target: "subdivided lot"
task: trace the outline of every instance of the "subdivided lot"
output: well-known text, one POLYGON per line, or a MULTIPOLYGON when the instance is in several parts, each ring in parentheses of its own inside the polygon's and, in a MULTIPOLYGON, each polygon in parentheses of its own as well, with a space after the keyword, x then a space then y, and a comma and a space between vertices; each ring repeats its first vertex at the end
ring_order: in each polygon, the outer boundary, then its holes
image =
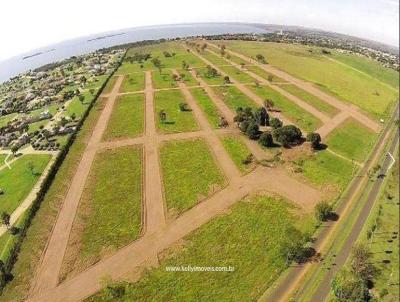
POLYGON ((399 226, 399 166, 395 165, 392 170, 383 191, 382 191, 379 199, 376 203, 361 234, 360 240, 368 243, 372 256, 373 261, 380 273, 376 275, 373 281, 374 285, 373 290, 375 296, 379 297, 379 301, 388 302, 399 301, 399 233, 398 235, 399 226))
MULTIPOLYGON (((385 118, 389 113, 389 106, 398 99, 398 91, 392 89, 385 84, 388 83, 393 84, 398 78, 394 73, 385 71, 387 69, 375 69, 375 64, 370 65, 369 60, 359 57, 355 60, 363 62, 357 63, 357 67, 352 63, 347 62, 350 66, 331 60, 329 56, 322 54, 321 48, 308 46, 280 43, 250 42, 237 41, 227 42, 227 48, 254 57, 258 54, 262 54, 270 64, 279 68, 299 78, 319 84, 348 102, 355 104, 376 118, 385 118), (362 68, 361 73, 353 68, 362 68)), ((348 62, 354 59, 347 59, 348 62)))
POLYGON ((327 103, 315 96, 296 86, 291 84, 284 84, 279 87, 294 95, 298 97, 302 100, 308 103, 315 108, 320 111, 330 116, 331 117, 335 116, 339 111, 337 108, 327 103))
POLYGON ((184 111, 180 111, 179 104, 182 103, 186 103, 180 90, 171 90, 167 91, 160 91, 155 93, 155 113, 157 117, 157 127, 161 133, 187 132, 199 130, 199 127, 194 117, 192 112, 190 110, 184 111), (165 121, 161 121, 159 114, 162 109, 167 115, 165 121))
POLYGON ((326 143, 330 149, 352 160, 363 162, 365 158, 371 149, 376 138, 376 134, 372 132, 354 119, 350 118, 343 123, 328 135, 326 139, 326 143))
POLYGON ((117 78, 117 76, 112 76, 108 81, 106 85, 103 90, 103 93, 108 94, 106 93, 111 93, 111 92, 115 85, 117 78))
POLYGON ((192 88, 191 92, 199 106, 205 114, 209 122, 214 129, 219 128, 220 120, 220 116, 223 116, 219 113, 218 109, 215 104, 210 98, 206 92, 203 88, 192 88))
POLYGON ((227 65, 228 64, 221 56, 216 54, 212 52, 206 51, 202 52, 201 51, 200 55, 213 64, 219 66, 223 65, 227 65))
POLYGON ((220 69, 225 72, 228 76, 237 81, 241 83, 254 83, 255 81, 256 80, 245 72, 233 66, 221 66, 220 69))
POLYGON ((144 90, 145 86, 145 76, 143 72, 137 72, 139 73, 134 73, 125 75, 122 84, 120 88, 120 92, 132 92, 144 90))
POLYGON ((91 302, 100 301, 256 301, 266 289, 270 287, 286 267, 286 256, 285 249, 301 235, 300 230, 308 229, 312 223, 311 217, 300 214, 296 208, 283 199, 264 196, 252 196, 239 202, 226 214, 218 217, 205 224, 182 240, 180 244, 164 252, 161 256, 161 266, 146 273, 140 281, 134 284, 122 283, 107 288, 87 300, 91 302), (198 271, 194 272, 172 271, 183 266, 200 267, 231 267, 235 271, 198 271), (118 298, 110 293, 117 291, 123 293, 118 298))
POLYGON ((143 133, 144 129, 144 94, 134 94, 132 95, 124 95, 119 97, 116 101, 110 118, 103 136, 103 140, 109 140, 118 139, 137 136, 143 133))
POLYGON ((251 153, 243 141, 237 136, 230 135, 226 135, 221 138, 224 147, 230 156, 241 172, 243 174, 244 174, 252 170, 255 166, 254 162, 248 164, 244 163, 246 159, 251 153))
POLYGON ((95 104, 84 124, 77 136, 60 168, 59 168, 52 184, 41 203, 38 211, 33 219, 24 239, 16 262, 11 272, 13 278, 7 285, 3 291, 2 296, 2 301, 22 301, 26 299, 30 289, 31 283, 35 275, 41 257, 51 234, 56 219, 68 188, 75 173, 83 152, 86 147, 92 131, 104 105, 104 98, 100 98, 95 104))
POLYGON ((274 102, 274 107, 282 111, 283 115, 305 131, 310 132, 314 131, 322 126, 322 122, 317 118, 311 114, 289 100, 281 94, 266 86, 259 86, 257 87, 253 86, 249 86, 249 88, 262 98, 265 99, 270 99, 274 102))
POLYGON ((312 183, 322 188, 327 189, 331 188, 337 193, 342 192, 348 184, 357 170, 357 168, 354 164, 327 151, 320 151, 308 157, 303 157, 293 162, 294 170, 298 173, 302 173, 302 175, 312 183))
POLYGON ((185 85, 190 86, 198 86, 199 84, 198 80, 195 79, 188 70, 182 69, 178 69, 177 71, 179 74, 181 78, 185 84, 185 85))
POLYGON ((157 71, 153 71, 152 74, 153 85, 155 89, 166 88, 173 88, 177 87, 177 83, 176 82, 173 78, 173 73, 171 70, 167 69, 163 69, 161 72, 157 71))
POLYGON ((76 273, 96 262, 107 255, 136 239, 141 231, 142 185, 142 149, 138 147, 125 147, 106 151, 97 154, 89 175, 81 200, 70 237, 61 273, 61 279, 65 278, 68 273, 76 273))
POLYGON ((207 73, 207 68, 203 67, 205 68, 196 68, 194 69, 197 75, 201 77, 208 85, 222 85, 224 81, 222 76, 219 74, 218 76, 212 77, 208 76, 207 73))
POLYGON ((0 195, 0 213, 5 212, 11 214, 21 203, 28 195, 40 177, 51 158, 51 155, 32 155, 28 154, 23 156, 11 164, 11 169, 6 168, 0 171, 0 187, 4 193, 0 195))
POLYGON ((257 104, 247 96, 244 94, 237 88, 233 86, 220 86, 222 87, 217 87, 213 88, 218 95, 220 96, 230 109, 234 112, 236 112, 237 108, 240 107, 244 108, 248 107, 255 108, 257 107, 257 104))
POLYGON ((255 65, 246 65, 245 68, 252 72, 269 81, 273 83, 286 83, 286 81, 272 74, 267 72, 263 69, 255 65))
POLYGON ((179 214, 192 207, 200 201, 225 185, 225 179, 205 141, 201 139, 192 140, 172 141, 162 146, 160 152, 160 157, 166 204, 171 215, 179 214))

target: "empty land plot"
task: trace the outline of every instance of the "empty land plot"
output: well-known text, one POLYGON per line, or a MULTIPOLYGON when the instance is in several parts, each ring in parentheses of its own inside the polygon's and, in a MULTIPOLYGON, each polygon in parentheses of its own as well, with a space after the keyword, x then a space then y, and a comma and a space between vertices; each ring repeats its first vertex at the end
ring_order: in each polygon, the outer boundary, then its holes
POLYGON ((200 107, 205 114, 209 122, 213 128, 219 128, 221 114, 219 113, 218 109, 215 104, 210 98, 206 92, 203 88, 194 88, 190 90, 192 94, 200 107))
POLYGON ((273 83, 287 83, 286 81, 272 74, 267 72, 261 68, 255 65, 246 65, 245 68, 252 72, 269 81, 273 83))
POLYGON ((233 86, 222 86, 220 87, 215 87, 214 89, 227 105, 234 112, 236 112, 237 108, 240 107, 244 108, 248 107, 255 108, 257 107, 257 104, 247 96, 244 94, 237 88, 233 86))
POLYGON ((136 62, 133 62, 131 63, 125 60, 118 69, 115 73, 115 75, 126 75, 128 74, 142 72, 144 68, 144 65, 143 68, 142 68, 140 63, 136 62))
POLYGON ((243 71, 233 66, 220 66, 219 68, 224 71, 227 75, 231 77, 237 81, 241 83, 251 83, 255 82, 255 79, 243 71))
POLYGON ((176 82, 173 78, 173 74, 171 70, 167 69, 163 69, 161 72, 157 71, 153 71, 152 73, 152 77, 154 88, 158 89, 167 88, 173 88, 177 87, 177 83, 176 82))
POLYGON ((206 51, 202 52, 201 51, 200 55, 213 64, 219 66, 223 65, 227 65, 228 63, 220 56, 212 52, 206 51))
POLYGON ((87 300, 88 302, 103 301, 250 301, 256 301, 273 283, 286 267, 286 253, 282 252, 289 245, 301 234, 300 229, 307 229, 312 223, 310 216, 302 215, 293 205, 282 199, 264 196, 251 196, 234 205, 228 213, 217 217, 190 234, 182 240, 183 246, 178 246, 164 252, 161 266, 146 273, 141 280, 133 284, 127 283, 118 284, 115 288, 124 288, 122 297, 116 300, 109 295, 110 291, 106 289, 87 300), (220 271, 216 272, 204 271, 189 273, 190 272, 168 270, 169 267, 179 267, 186 265, 202 267, 231 267, 235 270, 230 272, 220 271))
POLYGON ((163 133, 186 132, 195 131, 200 129, 191 111, 180 111, 179 104, 181 103, 185 103, 182 93, 178 90, 172 90, 168 91, 160 91, 155 93, 155 107, 157 118, 157 128, 163 133), (162 110, 163 110, 167 113, 166 121, 162 122, 158 113, 162 110))
POLYGON ((286 84, 284 85, 280 85, 281 88, 294 95, 298 97, 302 100, 308 103, 314 107, 318 110, 332 117, 338 113, 339 111, 338 109, 327 103, 315 96, 296 86, 291 84, 286 84))
POLYGON ((110 118, 103 136, 103 140, 110 140, 137 136, 143 133, 144 129, 144 94, 135 94, 133 95, 124 95, 119 97, 116 101, 110 118))
POLYGON ((283 115, 289 119, 298 126, 308 132, 311 132, 322 126, 322 122, 317 118, 289 100, 281 94, 266 86, 258 86, 260 87, 248 86, 258 95, 264 99, 270 99, 274 102, 274 106, 278 109, 281 110, 283 115))
POLYGON ((349 161, 346 160, 326 151, 321 151, 309 157, 302 158, 297 160, 293 163, 296 168, 300 168, 301 173, 310 181, 314 184, 322 188, 323 187, 331 186, 335 188, 338 193, 346 187, 356 171, 357 167, 349 161))
POLYGON ((244 174, 252 170, 256 166, 253 162, 246 164, 244 162, 249 155, 251 155, 250 151, 244 143, 239 137, 231 135, 226 135, 221 138, 223 145, 225 149, 239 169, 243 175, 244 174))
POLYGON ((203 139, 196 139, 194 140, 172 141, 162 146, 160 152, 160 157, 165 196, 167 207, 171 214, 179 214, 192 207, 200 201, 225 185, 225 179, 221 171, 217 165, 211 152, 203 139))
POLYGON ((188 70, 180 69, 177 70, 181 78, 187 86, 198 86, 199 84, 198 80, 195 79, 188 70))
POLYGON ((351 118, 348 119, 337 128, 328 135, 326 139, 326 143, 330 149, 352 160, 353 159, 362 163, 371 149, 376 138, 376 134, 372 132, 367 128, 362 125, 358 122, 351 118))
POLYGON ((94 96, 88 91, 86 91, 81 94, 84 98, 81 102, 78 96, 74 97, 71 102, 68 106, 66 110, 67 114, 70 116, 74 115, 78 118, 81 118, 87 109, 90 104, 93 100, 94 96))
POLYGON ((115 85, 117 78, 116 76, 112 76, 108 81, 106 85, 103 90, 103 93, 108 94, 106 93, 111 93, 112 90, 115 85))
POLYGON ((196 68, 195 70, 196 74, 202 78, 208 85, 222 85, 223 83, 223 78, 219 73, 218 75, 214 77, 208 76, 207 72, 207 68, 203 67, 205 68, 196 68))
POLYGON ((0 194, 0 213, 5 212, 11 214, 21 203, 28 195, 40 177, 51 158, 51 155, 33 155, 29 154, 23 156, 13 163, 11 169, 6 168, 0 171, 0 184, 4 194, 0 194))
POLYGON ((137 73, 128 74, 124 77, 120 90, 120 92, 132 92, 144 90, 145 82, 144 72, 139 72, 137 73))
MULTIPOLYGON (((227 43, 229 49, 254 57, 258 54, 262 54, 270 64, 279 68, 299 78, 318 84, 334 94, 338 95, 343 99, 358 106, 376 118, 385 118, 389 113, 390 106, 398 99, 398 91, 392 89, 382 82, 382 76, 377 76, 376 73, 383 73, 382 69, 371 72, 370 70, 374 69, 375 63, 370 68, 362 67, 364 74, 356 70, 351 66, 347 66, 331 60, 321 52, 321 48, 308 46, 281 43, 232 41, 227 43)), ((385 79, 386 83, 393 83, 398 79, 394 73, 389 72, 383 76, 391 80, 385 79)), ((370 65, 369 61, 359 56, 357 61, 362 61, 364 65, 370 65)))
POLYGON ((138 238, 141 231, 142 185, 142 149, 137 147, 125 147, 106 151, 97 154, 89 175, 80 203, 71 233, 63 265, 61 279, 65 278, 70 271, 77 272, 96 262, 105 256, 138 238))

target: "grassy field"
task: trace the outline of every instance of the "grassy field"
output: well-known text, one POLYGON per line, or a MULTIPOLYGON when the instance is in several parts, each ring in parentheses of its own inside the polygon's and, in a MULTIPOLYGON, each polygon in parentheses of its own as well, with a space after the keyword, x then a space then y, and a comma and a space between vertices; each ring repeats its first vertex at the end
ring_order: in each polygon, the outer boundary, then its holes
POLYGON ((218 109, 214 103, 203 88, 192 88, 191 92, 200 107, 205 114, 209 122, 214 129, 219 128, 221 114, 219 113, 218 109))
POLYGON ((255 167, 254 163, 246 164, 243 163, 243 159, 244 161, 251 153, 250 151, 244 143, 239 137, 233 136, 229 135, 231 136, 225 136, 221 138, 223 144, 225 149, 228 153, 241 172, 243 174, 244 174, 250 171, 255 167))
POLYGON ((259 53, 264 55, 268 63, 281 69, 295 76, 311 82, 317 83, 348 101, 358 106, 376 118, 383 118, 387 116, 389 107, 398 97, 398 92, 388 87, 376 78, 382 79, 387 78, 386 82, 394 83, 399 78, 392 72, 387 72, 384 68, 376 69, 376 64, 370 65, 369 61, 360 57, 356 59, 347 59, 347 62, 352 61, 351 65, 361 68, 366 74, 361 73, 350 66, 346 66, 330 59, 322 54, 320 48, 292 44, 232 41, 233 42, 227 42, 228 48, 254 57, 259 53), (370 72, 373 68, 374 72, 370 72))
POLYGON ((42 254, 45 248, 52 231, 53 226, 66 193, 70 184, 88 140, 96 122, 104 105, 104 99, 100 98, 95 104, 86 120, 82 129, 78 133, 75 141, 58 171, 52 185, 43 200, 40 207, 29 228, 22 244, 17 261, 14 266, 12 272, 13 278, 4 289, 1 297, 2 301, 22 301, 26 299, 30 289, 31 281, 34 277, 42 254))
POLYGON ((364 227, 360 240, 367 243, 373 255, 373 260, 380 272, 374 279, 374 286, 373 291, 375 295, 380 301, 387 302, 399 301, 399 244, 398 229, 399 231, 399 166, 394 164, 385 186, 369 217, 368 221, 364 227), (390 264, 384 264, 382 260, 389 260, 390 264), (392 242, 387 241, 392 239, 392 242))
POLYGON ((358 122, 352 119, 348 119, 337 128, 328 135, 326 139, 326 143, 330 149, 350 159, 353 159, 360 162, 364 161, 365 158, 372 147, 376 134, 372 132, 367 128, 366 128, 358 122))
POLYGON ((143 72, 139 72, 137 73, 127 74, 124 78, 124 79, 120 88, 120 92, 131 92, 144 90, 145 86, 145 76, 143 72))
POLYGON ((135 94, 133 95, 125 95, 121 96, 117 99, 113 109, 113 111, 107 125, 107 127, 103 135, 103 140, 121 139, 119 138, 133 137, 137 136, 143 133, 144 129, 144 94, 135 94))
POLYGON ((298 97, 302 100, 308 103, 315 108, 331 117, 335 116, 339 111, 338 109, 327 103, 321 100, 315 96, 296 86, 291 84, 283 84, 285 85, 280 85, 281 88, 294 95, 298 97))
POLYGON ((247 107, 256 108, 257 104, 252 100, 244 94, 237 88, 233 86, 223 86, 219 87, 215 87, 214 89, 215 91, 223 100, 232 111, 235 112, 238 107, 246 108, 247 107))
POLYGON ((240 69, 233 66, 221 66, 220 69, 224 71, 228 76, 237 81, 241 83, 254 83, 256 80, 252 77, 240 69))
POLYGON ((163 133, 171 133, 178 132, 195 131, 200 129, 191 111, 180 111, 179 104, 185 102, 182 93, 178 90, 171 90, 167 91, 160 91, 155 93, 155 105, 157 120, 157 128, 163 133), (167 121, 161 122, 160 118, 158 113, 163 109, 167 114, 167 121))
POLYGON ((16 209, 29 193, 40 177, 40 176, 47 165, 51 158, 51 155, 29 155, 29 154, 21 157, 11 165, 12 169, 4 168, 0 173, 0 184, 1 188, 4 192, 4 194, 0 195, 0 214, 4 211, 10 214, 16 209))
POLYGON ((209 85, 222 85, 223 83, 223 77, 220 75, 219 75, 215 77, 208 77, 206 73, 207 69, 205 67, 203 68, 195 68, 195 70, 200 77, 209 85))
POLYGON ((274 106, 282 111, 283 115, 305 131, 310 132, 315 130, 322 126, 322 122, 317 118, 311 114, 289 100, 281 94, 266 86, 262 86, 256 87, 252 85, 249 86, 251 90, 262 98, 265 99, 269 98, 274 102, 274 106))
POLYGON ((169 211, 173 213, 181 213, 197 204, 200 200, 222 187, 225 183, 224 177, 217 165, 205 141, 200 138, 195 140, 175 141, 166 143, 160 150, 160 158, 166 202, 169 211))
POLYGON ((159 268, 151 270, 136 284, 120 283, 116 288, 123 288, 125 292, 119 297, 111 297, 109 289, 104 290, 87 300, 91 302, 104 301, 256 301, 265 290, 270 287, 286 266, 286 259, 282 249, 292 238, 295 228, 306 229, 312 220, 307 216, 296 213, 294 206, 282 199, 264 196, 252 196, 241 201, 233 207, 229 213, 215 218, 192 233, 184 239, 184 247, 169 252, 159 268), (166 267, 180 267, 182 266, 201 266, 234 267, 234 272, 177 272, 167 271, 166 267))
POLYGON ((18 114, 17 113, 14 113, 6 115, 0 117, 0 128, 5 126, 7 125, 9 121, 13 120, 18 114))
POLYGON ((82 196, 70 238, 65 258, 63 274, 69 268, 78 271, 96 262, 104 256, 138 238, 141 228, 142 188, 142 149, 133 147, 126 147, 113 150, 109 150, 97 154, 82 196))
POLYGON ((219 55, 209 51, 204 51, 199 54, 213 64, 219 66, 223 65, 227 65, 228 63, 219 55))
POLYGON ((177 83, 176 82, 172 77, 173 73, 172 71, 167 69, 163 69, 161 73, 157 70, 152 72, 152 76, 153 84, 154 88, 158 89, 163 88, 172 88, 177 87, 177 83))
POLYGON ((272 76, 272 83, 286 83, 286 81, 272 74, 267 72, 261 68, 255 65, 246 65, 246 67, 245 68, 254 73, 265 79, 269 80, 270 76, 272 76))
POLYGON ((74 113, 77 118, 83 117, 82 116, 87 108, 92 101, 94 97, 89 91, 86 91, 81 94, 83 95, 85 99, 81 102, 78 97, 74 97, 71 102, 66 109, 66 112, 68 116, 72 116, 74 113))
POLYGON ((112 89, 113 89, 116 82, 117 78, 116 76, 112 76, 107 83, 103 90, 103 93, 111 93, 112 89))
POLYGON ((194 78, 193 77, 189 71, 182 69, 178 69, 177 71, 180 75, 184 82, 187 86, 198 86, 199 84, 199 82, 194 78))
POLYGON ((309 157, 305 157, 295 161, 293 164, 295 168, 299 168, 304 177, 320 187, 333 186, 337 189, 337 193, 341 191, 346 187, 356 171, 354 166, 351 162, 341 158, 327 151, 321 151, 309 157))

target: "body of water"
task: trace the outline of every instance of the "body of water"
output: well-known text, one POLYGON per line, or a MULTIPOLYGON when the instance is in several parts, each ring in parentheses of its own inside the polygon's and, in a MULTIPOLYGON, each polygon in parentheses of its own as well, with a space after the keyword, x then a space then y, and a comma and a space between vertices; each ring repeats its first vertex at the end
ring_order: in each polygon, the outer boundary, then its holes
POLYGON ((132 42, 165 38, 171 38, 192 36, 243 33, 267 33, 268 31, 256 25, 235 23, 203 23, 199 24, 187 24, 156 26, 152 26, 124 29, 112 32, 102 33, 70 40, 55 44, 23 54, 17 56, 0 62, 0 82, 4 82, 10 78, 28 70, 37 68, 46 64, 62 60, 72 56, 76 56, 92 52, 99 49, 132 42))

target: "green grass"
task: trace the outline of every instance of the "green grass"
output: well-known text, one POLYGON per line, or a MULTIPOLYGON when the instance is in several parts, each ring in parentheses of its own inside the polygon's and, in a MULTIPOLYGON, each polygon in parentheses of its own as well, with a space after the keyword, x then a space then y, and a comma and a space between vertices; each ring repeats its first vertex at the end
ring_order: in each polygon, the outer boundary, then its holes
POLYGON ((158 89, 163 88, 172 88, 177 87, 177 83, 176 82, 172 77, 173 73, 172 71, 167 69, 163 69, 161 73, 158 71, 153 71, 152 73, 152 77, 154 88, 158 89))
POLYGON ((217 217, 184 238, 185 246, 179 250, 171 251, 160 267, 147 272, 139 282, 133 284, 123 283, 117 285, 126 289, 120 298, 111 297, 109 290, 105 289, 87 300, 91 302, 104 301, 232 301, 256 301, 264 291, 270 287, 286 267, 286 260, 282 249, 291 238, 289 231, 295 227, 304 228, 310 221, 309 216, 294 213, 294 206, 282 199, 264 196, 252 196, 239 202, 226 214, 217 217), (234 267, 234 272, 176 272, 166 271, 166 267, 182 267, 180 266, 219 267, 234 267))
POLYGON ((281 94, 266 86, 261 86, 257 87, 253 86, 249 86, 252 91, 264 99, 270 98, 274 102, 274 106, 282 111, 283 115, 290 120, 295 124, 307 132, 310 132, 315 130, 322 126, 322 122, 317 118, 311 114, 289 100, 281 94))
POLYGON ((346 187, 353 176, 355 171, 354 165, 350 162, 326 151, 321 151, 307 158, 301 158, 293 163, 295 166, 301 168, 302 173, 308 180, 322 188, 331 185, 335 186, 340 193, 346 187))
POLYGON ((220 69, 224 71, 229 77, 241 83, 254 83, 256 80, 252 77, 243 71, 233 66, 221 66, 220 69))
POLYGON ((145 77, 144 73, 140 72, 139 73, 127 74, 124 78, 124 79, 120 88, 120 92, 131 92, 140 91, 144 90, 145 86, 145 77))
POLYGON ((10 214, 14 211, 27 196, 38 180, 41 174, 52 157, 49 155, 29 155, 29 154, 21 157, 11 165, 11 169, 6 168, 0 171, 0 183, 1 189, 4 191, 4 195, 0 195, 0 214, 4 211, 10 214))
POLYGON ((137 136, 143 133, 144 129, 144 94, 135 94, 133 95, 124 95, 119 97, 116 101, 110 118, 108 122, 107 127, 103 135, 103 140, 110 140, 137 136))
POLYGON ((200 138, 195 140, 172 141, 165 144, 160 151, 160 157, 166 202, 169 211, 176 213, 181 213, 197 204, 203 198, 225 185, 225 180, 223 175, 216 163, 205 141, 200 138))
POLYGON ((200 107, 205 114, 209 122, 214 129, 219 128, 221 114, 219 113, 218 109, 215 104, 210 98, 206 92, 203 88, 192 88, 191 92, 200 107))
POLYGON ((392 238, 395 234, 392 232, 398 232, 399 226, 399 165, 395 164, 388 176, 388 179, 381 194, 372 211, 364 227, 359 240, 367 242, 373 256, 373 260, 380 272, 374 279, 374 284, 373 291, 376 297, 379 297, 379 301, 388 302, 395 301, 399 301, 399 289, 398 285, 399 281, 399 238, 397 233, 397 238, 392 238), (386 289, 388 293, 383 296, 379 295, 386 289), (382 260, 389 260, 390 264, 383 264, 382 260), (375 228, 372 236, 368 237, 367 234, 373 230, 375 228), (391 251, 390 255, 385 251, 391 251), (388 242, 388 240, 393 240, 393 242, 388 242))
POLYGON ((204 51, 206 52, 201 52, 200 55, 213 64, 217 66, 225 65, 229 64, 218 54, 212 53, 214 52, 204 51))
POLYGON ((113 89, 116 83, 117 78, 116 76, 112 76, 108 81, 106 85, 103 90, 103 93, 108 94, 106 93, 111 93, 111 92, 113 89))
POLYGON ((224 147, 234 162, 241 172, 243 174, 244 174, 250 171, 254 168, 254 164, 244 164, 243 162, 251 153, 250 151, 244 143, 240 138, 235 136, 229 135, 230 136, 225 136, 221 139, 224 147))
POLYGON ((179 111, 179 104, 185 102, 182 93, 178 90, 170 90, 168 91, 160 91, 155 93, 155 112, 157 120, 157 128, 163 133, 187 132, 199 130, 199 127, 191 111, 179 111), (167 114, 167 121, 161 122, 158 113, 163 109, 167 114))
POLYGON ((51 186, 40 205, 40 207, 27 231, 15 264, 12 271, 13 278, 4 289, 1 297, 3 301, 22 301, 26 299, 30 290, 31 282, 35 275, 40 262, 40 258, 45 249, 64 198, 70 185, 93 129, 104 105, 104 98, 100 98, 91 110, 81 130, 77 133, 77 137, 58 171, 51 186))
POLYGON ((92 101, 94 97, 89 91, 86 91, 82 94, 85 98, 83 102, 80 101, 78 97, 74 97, 71 102, 66 109, 67 114, 70 116, 74 113, 76 117, 81 118, 84 113, 86 112, 87 108, 92 101))
POLYGON ((376 137, 376 134, 372 132, 367 128, 362 125, 358 122, 350 118, 343 123, 328 135, 326 139, 326 143, 330 149, 350 159, 353 159, 362 163, 371 149, 376 137))
POLYGON ((182 69, 179 69, 177 70, 180 75, 181 75, 181 79, 183 74, 184 75, 183 79, 185 84, 188 86, 198 86, 199 84, 198 80, 197 80, 194 78, 193 77, 189 71, 182 69))
POLYGON ((246 65, 246 67, 245 68, 254 73, 267 80, 268 80, 271 75, 272 77, 272 83, 286 83, 286 81, 272 74, 267 72, 261 68, 257 66, 253 65, 246 65))
POLYGON ((200 77, 209 85, 222 85, 224 81, 223 82, 223 77, 220 75, 219 75, 215 77, 209 77, 206 75, 207 69, 205 68, 196 68, 195 70, 200 77))
POLYGON ((135 62, 131 64, 131 63, 124 61, 115 73, 115 75, 128 75, 128 74, 141 72, 145 69, 143 68, 141 68, 139 63, 135 62))
POLYGON ((356 105, 377 119, 387 117, 391 106, 398 98, 398 92, 386 86, 382 81, 392 84, 398 80, 398 75, 392 72, 382 68, 377 69, 376 64, 372 64, 364 58, 352 56, 351 59, 347 59, 347 64, 360 68, 368 74, 366 75, 355 70, 350 66, 346 66, 331 60, 323 55, 320 48, 308 46, 280 43, 248 42, 238 41, 226 42, 229 49, 254 57, 259 53, 264 55, 266 59, 270 64, 279 68, 297 77, 312 82, 320 84, 347 101, 356 105))
POLYGON ((283 84, 285 85, 280 85, 281 88, 294 95, 298 97, 302 100, 306 102, 317 109, 318 110, 330 116, 331 117, 335 116, 339 111, 338 109, 327 103, 315 96, 296 86, 291 84, 283 84))
POLYGON ((13 120, 18 114, 16 113, 10 113, 12 114, 5 115, 0 117, 0 128, 3 127, 7 125, 9 121, 13 120))
POLYGON ((244 94, 237 88, 233 86, 223 86, 219 87, 214 87, 215 92, 219 95, 231 110, 235 112, 238 107, 247 108, 245 107, 257 108, 257 104, 247 96, 244 94))
POLYGON ((124 147, 113 150, 109 150, 97 154, 92 167, 81 199, 71 237, 69 244, 71 250, 67 250, 66 259, 70 261, 71 253, 77 258, 71 269, 80 269, 96 262, 106 254, 116 250, 138 238, 141 228, 142 190, 142 149, 135 147, 124 147), (75 238, 79 243, 74 242, 75 238))

